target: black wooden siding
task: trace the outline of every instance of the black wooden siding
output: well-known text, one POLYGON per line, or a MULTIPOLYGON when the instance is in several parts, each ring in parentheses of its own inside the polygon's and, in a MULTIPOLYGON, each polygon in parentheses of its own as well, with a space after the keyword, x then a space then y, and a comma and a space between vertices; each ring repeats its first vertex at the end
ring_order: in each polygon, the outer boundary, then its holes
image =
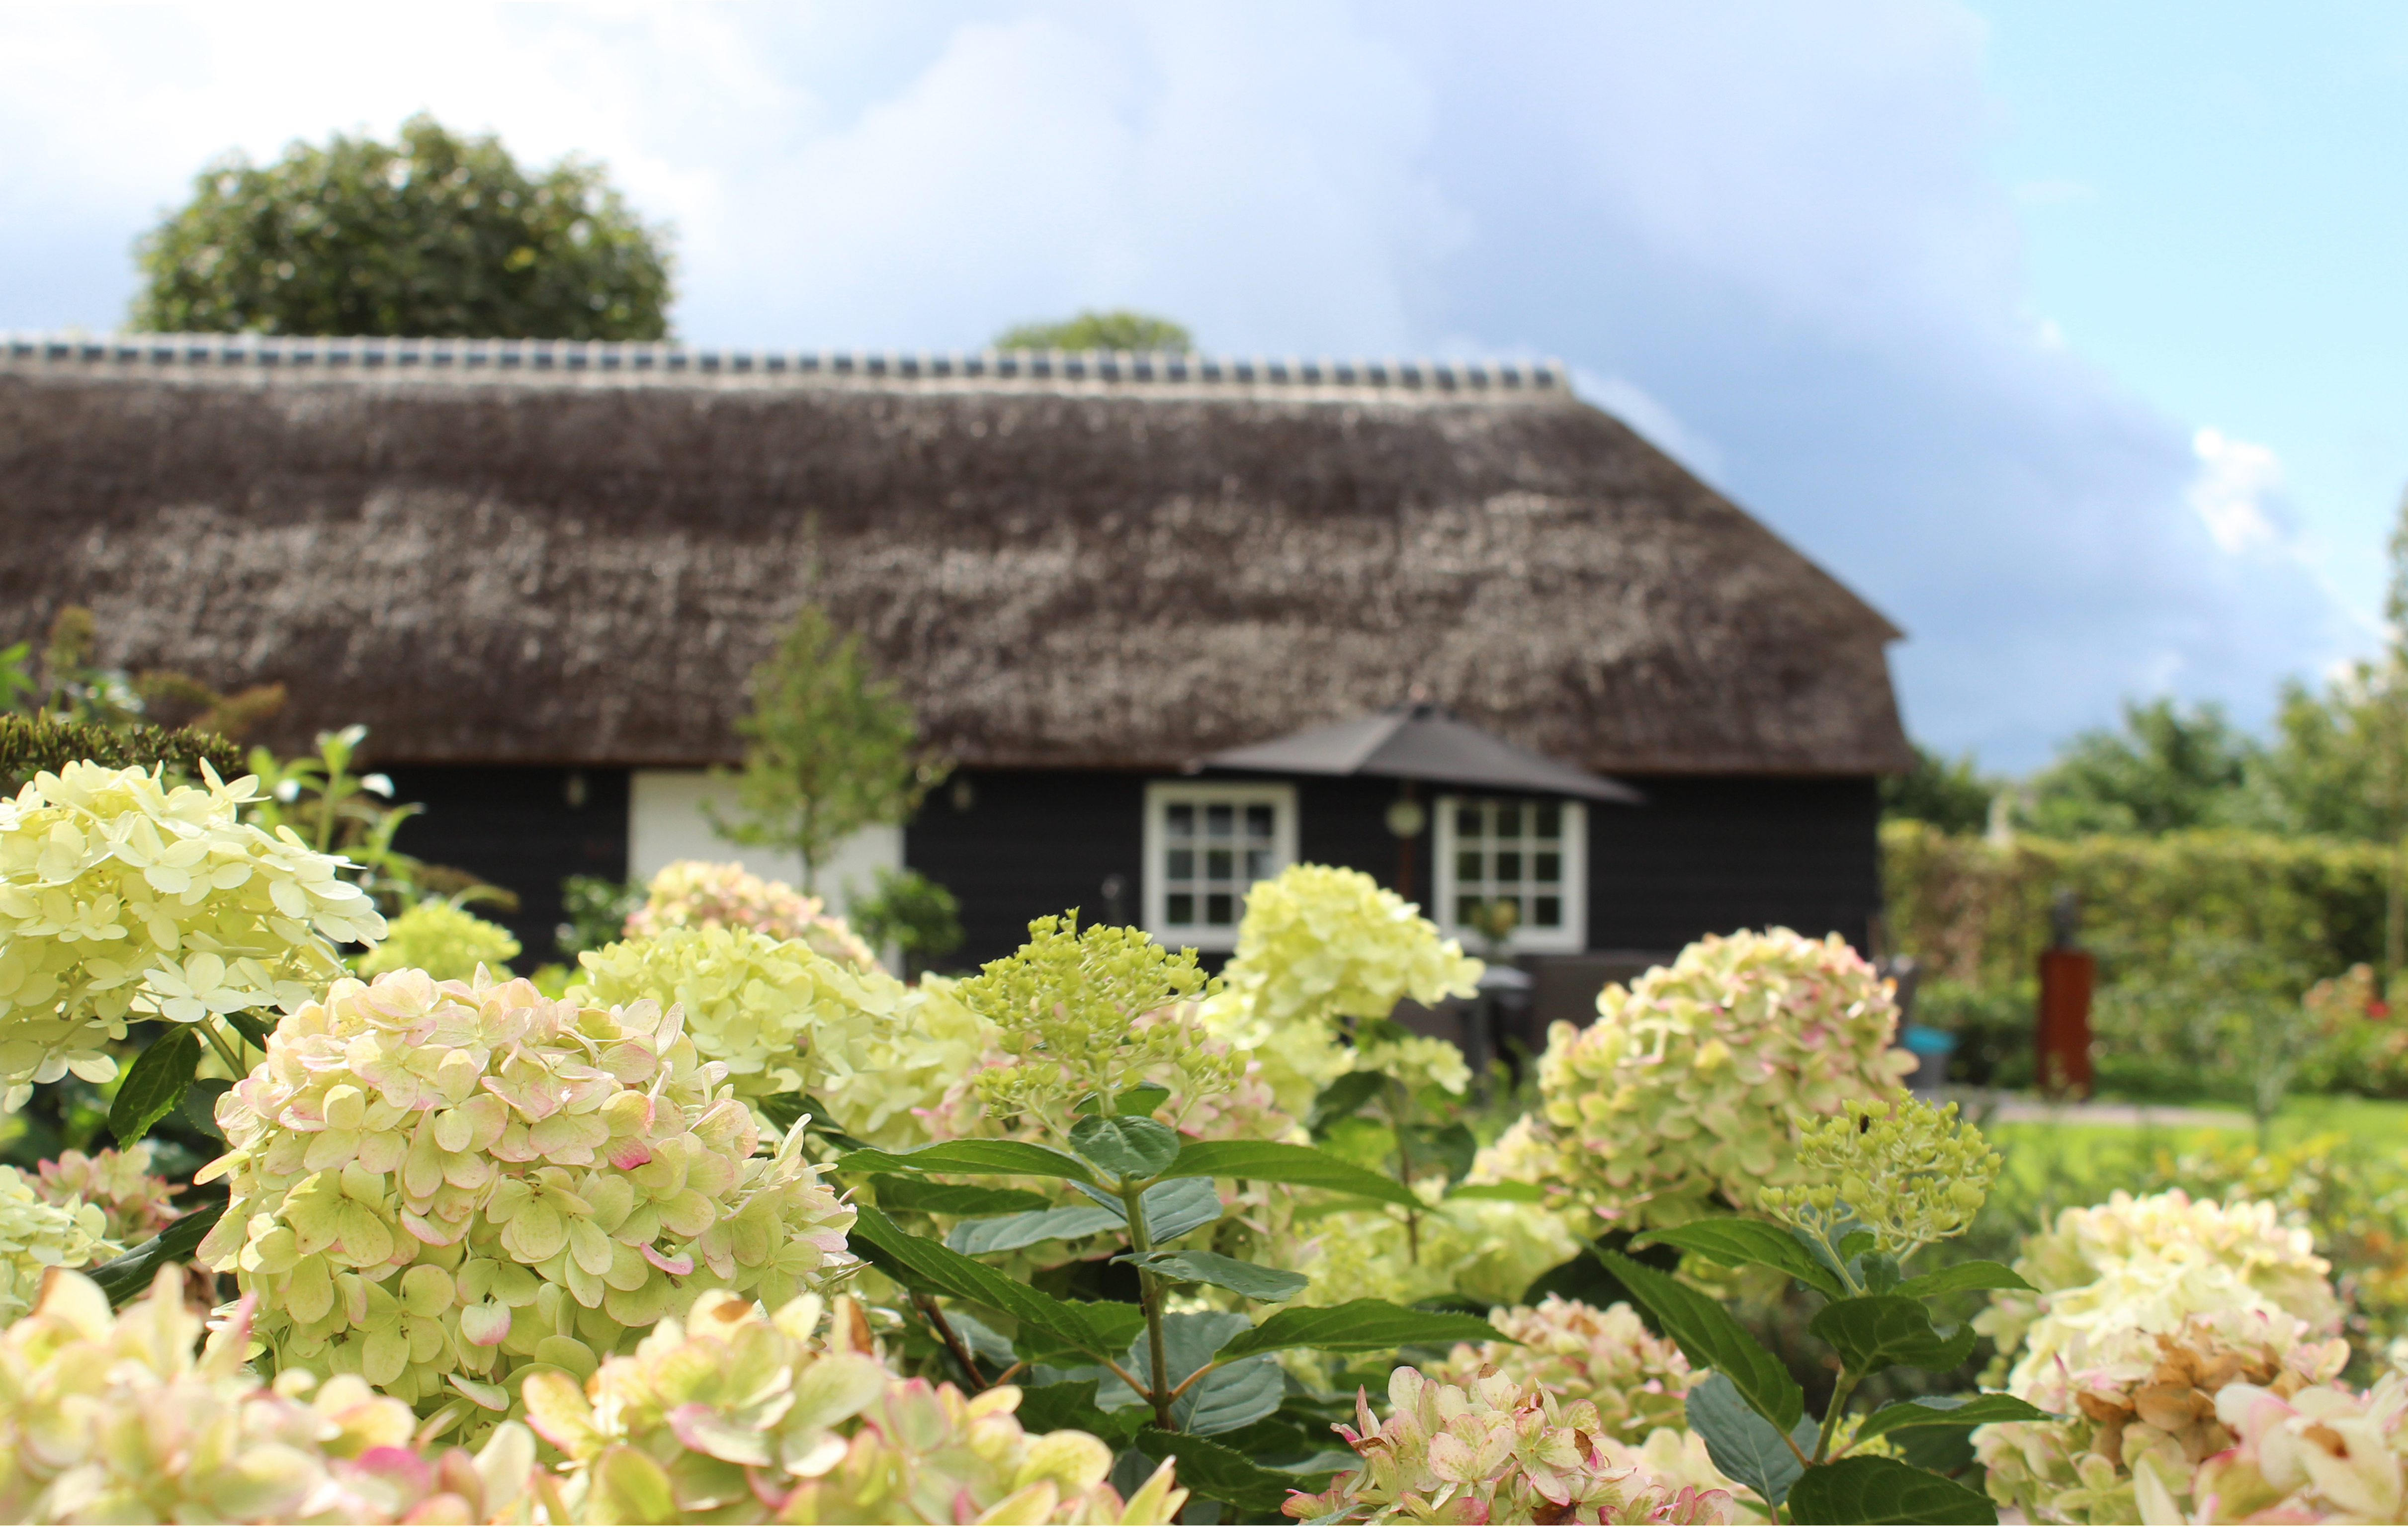
POLYGON ((542 963, 561 959, 553 936, 564 917, 560 883, 572 874, 623 878, 628 874, 630 776, 625 769, 428 765, 391 768, 397 803, 423 803, 427 810, 405 822, 395 836, 396 849, 424 861, 463 869, 518 893, 521 905, 514 913, 478 904, 476 914, 509 927, 524 948, 514 967, 523 974, 542 963), (572 790, 572 777, 581 778, 581 790, 572 790))

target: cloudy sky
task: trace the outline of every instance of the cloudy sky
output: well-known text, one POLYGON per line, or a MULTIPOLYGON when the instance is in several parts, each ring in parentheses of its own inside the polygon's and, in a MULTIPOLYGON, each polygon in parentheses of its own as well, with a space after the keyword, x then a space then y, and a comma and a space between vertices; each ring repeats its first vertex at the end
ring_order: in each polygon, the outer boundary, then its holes
POLYGON ((2016 768, 2134 694, 2216 698, 2260 721, 2282 677, 2315 674, 2376 642, 2385 539, 2408 468, 2408 315, 2400 286, 2408 225, 2408 12, 2390 6, 1818 0, 1816 4, 1222 4, 1054 5, 0 7, 0 329, 112 328, 133 288, 127 249, 211 156, 361 127, 386 135, 413 109, 501 135, 523 158, 597 155, 646 214, 675 225, 681 337, 705 344, 973 349, 1011 321, 1134 305, 1183 319, 1210 350, 1245 353, 1556 355, 1583 387, 1828 565, 1911 633, 1893 656, 1914 732, 2016 768))

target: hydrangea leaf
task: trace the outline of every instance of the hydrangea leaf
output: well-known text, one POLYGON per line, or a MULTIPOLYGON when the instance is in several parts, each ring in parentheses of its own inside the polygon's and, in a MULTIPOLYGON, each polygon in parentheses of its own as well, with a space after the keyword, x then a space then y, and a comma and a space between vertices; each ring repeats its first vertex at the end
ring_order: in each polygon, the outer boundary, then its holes
POLYGON ((1498 1182, 1494 1183, 1462 1183, 1450 1188, 1444 1196, 1450 1200, 1485 1200, 1532 1204, 1543 1202, 1544 1191, 1536 1184, 1521 1182, 1498 1182))
POLYGON ((2006 1265, 1992 1261, 1973 1261, 1956 1264, 1905 1279, 1889 1292, 1898 1297, 1927 1298, 1939 1293, 1964 1291, 2014 1291, 2035 1292, 2030 1284, 2006 1265))
POLYGON ((1261 1266, 1206 1250, 1160 1250, 1142 1253, 1127 1253, 1112 1259, 1172 1281, 1206 1283, 1263 1302, 1282 1302, 1303 1291, 1312 1281, 1306 1275, 1261 1266))
POLYGON ((1471 1316, 1412 1309, 1381 1300, 1358 1299, 1333 1306, 1285 1309, 1276 1313, 1261 1324, 1238 1330, 1215 1355, 1223 1360, 1290 1349, 1307 1349, 1336 1352, 1384 1352, 1406 1346, 1510 1340, 1486 1321, 1471 1316))
POLYGON ((1424 1206, 1408 1189, 1392 1179, 1308 1147, 1263 1141, 1194 1141, 1183 1147, 1165 1176, 1228 1177, 1325 1189, 1419 1209, 1424 1206))
POLYGON ((1640 1237, 1700 1254, 1727 1266, 1759 1264, 1780 1271, 1835 1300, 1845 1296, 1845 1287, 1788 1229, 1761 1220, 1727 1217, 1699 1220, 1673 1228, 1650 1230, 1640 1237))
POLYGON ((1667 1334, 1673 1337, 1693 1364, 1728 1376, 1747 1403, 1784 1434, 1796 1425, 1803 1413, 1803 1391, 1783 1364, 1742 1328, 1723 1306, 1664 1274, 1620 1254, 1600 1249, 1597 1254, 1641 1305, 1656 1315, 1667 1334))
POLYGON ((1083 1158, 1125 1181, 1145 1181, 1160 1176, 1181 1154, 1180 1137, 1175 1131, 1148 1116, 1090 1116, 1079 1119, 1069 1130, 1070 1144, 1083 1158))
MULTIPOLYGON (((1178 1312, 1164 1317, 1165 1367, 1175 1388, 1210 1363, 1220 1364, 1190 1385, 1173 1405, 1171 1416, 1182 1432, 1210 1435, 1246 1425, 1276 1411, 1284 1391, 1284 1373, 1267 1354, 1229 1361, 1224 1345, 1252 1325, 1246 1315, 1226 1312, 1178 1312)), ((1151 1385, 1153 1370, 1148 1340, 1140 1332, 1121 1361, 1131 1374, 1151 1385)), ((1114 1408, 1136 1402, 1133 1392, 1116 1378, 1099 1391, 1101 1405, 1114 1408)))
POLYGON ((905 1234, 875 1207, 860 1206, 853 1234, 883 1252, 924 1282, 950 1295, 989 1306, 1047 1333, 1074 1350, 1097 1359, 1112 1356, 1116 1349, 1107 1343, 1076 1306, 1039 1292, 937 1242, 905 1234))
POLYGON ((1944 1332, 1933 1326, 1928 1308, 1918 1301, 1889 1293, 1835 1301, 1817 1312, 1808 1324, 1809 1333, 1836 1349, 1849 1368, 1862 1376, 1901 1364, 1937 1372, 1956 1368, 1969 1357, 1976 1337, 1971 1327, 1956 1327, 1944 1332))
POLYGON ((84 1274, 107 1295, 112 1307, 120 1307, 147 1292, 159 1267, 190 1261, 196 1248, 226 1211, 222 1201, 200 1207, 174 1221, 157 1236, 111 1260, 84 1270, 84 1274))
POLYGON ((1997 1523, 1996 1507, 1987 1497, 1956 1482, 1887 1458, 1867 1456, 1847 1458, 1808 1468, 1791 1489, 1787 1502, 1793 1521, 1803 1524, 1997 1523))
POLYGON ((1097 1181, 1086 1164, 1073 1157, 1040 1146, 1017 1141, 973 1139, 944 1143, 899 1153, 873 1149, 850 1152, 837 1161, 836 1170, 854 1172, 931 1172, 1031 1176, 1057 1177, 1092 1185, 1097 1181))
POLYGON ((1241 1452, 1202 1435, 1172 1434, 1149 1426, 1136 1434, 1135 1447, 1153 1460, 1175 1459, 1179 1483, 1198 1495, 1231 1505, 1247 1516, 1277 1516, 1282 1506, 1305 1481, 1301 1477, 1265 1468, 1241 1452))
POLYGON ((1752 1489, 1770 1506, 1779 1508, 1806 1465, 1800 1455, 1811 1459, 1818 1441, 1818 1423, 1804 1416, 1792 1427, 1787 1440, 1750 1406, 1728 1378, 1716 1373, 1690 1391, 1685 1400, 1685 1415, 1691 1428, 1702 1438, 1717 1469, 1752 1489))
POLYGON ((1921 1427, 1969 1427, 2008 1421, 2048 1421, 2058 1418, 2011 1394, 1986 1393, 1969 1396, 1928 1396, 1886 1406, 1864 1418, 1855 1437, 1860 1443, 1899 1429, 1921 1427))
MULTIPOLYGON (((1123 1116, 1142 1116, 1151 1114, 1170 1098, 1170 1089, 1156 1083, 1144 1083, 1119 1092, 1114 1101, 1114 1113, 1123 1116)), ((1100 1094, 1089 1094, 1075 1105, 1073 1113, 1082 1117, 1100 1113, 1100 1094)))
POLYGON ((1118 1447, 1126 1445, 1141 1427, 1145 1412, 1135 1407, 1107 1412, 1096 1404, 1099 1380, 1087 1379, 1025 1387, 1013 1414, 1025 1431, 1036 1434, 1069 1429, 1086 1432, 1118 1447))
POLYGON ((1340 1077, 1316 1096, 1305 1122, 1308 1129, 1316 1139, 1322 1137, 1335 1121, 1351 1116, 1376 1097, 1391 1079, 1383 1074, 1372 1071, 1353 1071, 1340 1077))
POLYGON ((150 1128, 178 1106, 194 1081, 201 1057, 201 1040, 194 1028, 179 1023, 147 1046, 131 1065, 110 1106, 108 1123, 122 1149, 129 1147, 148 1134, 150 1128))
POLYGON ((1025 1190, 944 1183, 906 1173, 871 1178, 879 1205, 883 1208, 957 1216, 1016 1214, 1051 1207, 1044 1195, 1025 1190))
POLYGON ((945 1246, 965 1255, 979 1256, 1014 1250, 1051 1240, 1069 1240, 1124 1227, 1124 1217, 1101 1206, 1087 1205, 1017 1213, 991 1219, 964 1220, 945 1236, 945 1246))

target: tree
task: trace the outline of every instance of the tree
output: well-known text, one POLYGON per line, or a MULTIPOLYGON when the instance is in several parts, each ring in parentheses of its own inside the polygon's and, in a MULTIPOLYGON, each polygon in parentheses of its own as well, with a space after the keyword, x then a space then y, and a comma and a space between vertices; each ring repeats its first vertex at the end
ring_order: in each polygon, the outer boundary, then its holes
POLYGON ((1106 311, 1085 310, 1065 321, 1024 323, 1004 331, 993 343, 996 350, 1140 351, 1186 352, 1194 348, 1193 336, 1185 327, 1170 320, 1125 309, 1106 311))
POLYGON ((776 649, 751 675, 752 709, 735 724, 747 744, 744 765, 735 781, 742 819, 731 824, 707 806, 715 830, 733 842, 787 849, 801 855, 804 892, 814 892, 816 872, 842 840, 867 825, 904 821, 950 766, 919 746, 915 718, 891 683, 875 678, 860 654, 857 635, 838 634, 822 609, 806 602, 776 649))
POLYGON ((2090 730, 2078 735, 2032 782, 2025 824, 2044 835, 2073 836, 2090 833, 2159 834, 2188 828, 2235 824, 2250 814, 2245 789, 2260 746, 2230 723, 2219 706, 2209 703, 2186 710, 2169 697, 2146 703, 2126 702, 2122 731, 2090 730))
POLYGON ((2004 787, 2004 782, 1981 774, 1971 752, 1952 760, 1919 743, 1914 745, 1916 763, 1910 772, 1884 778, 1881 785, 1882 812, 1885 820, 1919 820, 1943 832, 1963 835, 1981 833, 1987 825, 1992 802, 2004 787))
POLYGON ((133 307, 137 327, 165 332, 253 332, 292 335, 653 340, 665 336, 671 283, 663 231, 639 221, 593 163, 572 158, 530 176, 492 136, 464 139, 423 114, 404 122, 399 145, 336 134, 324 148, 297 142, 264 169, 234 154, 200 173, 192 201, 141 240, 136 258, 146 285, 133 307))

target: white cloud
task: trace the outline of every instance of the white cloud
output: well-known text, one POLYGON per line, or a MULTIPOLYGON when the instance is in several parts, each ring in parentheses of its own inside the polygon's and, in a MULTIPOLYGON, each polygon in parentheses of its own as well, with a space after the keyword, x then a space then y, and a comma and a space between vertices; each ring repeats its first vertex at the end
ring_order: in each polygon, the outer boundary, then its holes
POLYGON ((2232 438, 2212 426, 2196 431, 2192 448, 2200 464, 2186 497, 2222 550, 2234 554, 2276 546, 2284 539, 2272 514, 2271 502, 2283 489, 2283 471, 2274 450, 2265 446, 2232 438))

